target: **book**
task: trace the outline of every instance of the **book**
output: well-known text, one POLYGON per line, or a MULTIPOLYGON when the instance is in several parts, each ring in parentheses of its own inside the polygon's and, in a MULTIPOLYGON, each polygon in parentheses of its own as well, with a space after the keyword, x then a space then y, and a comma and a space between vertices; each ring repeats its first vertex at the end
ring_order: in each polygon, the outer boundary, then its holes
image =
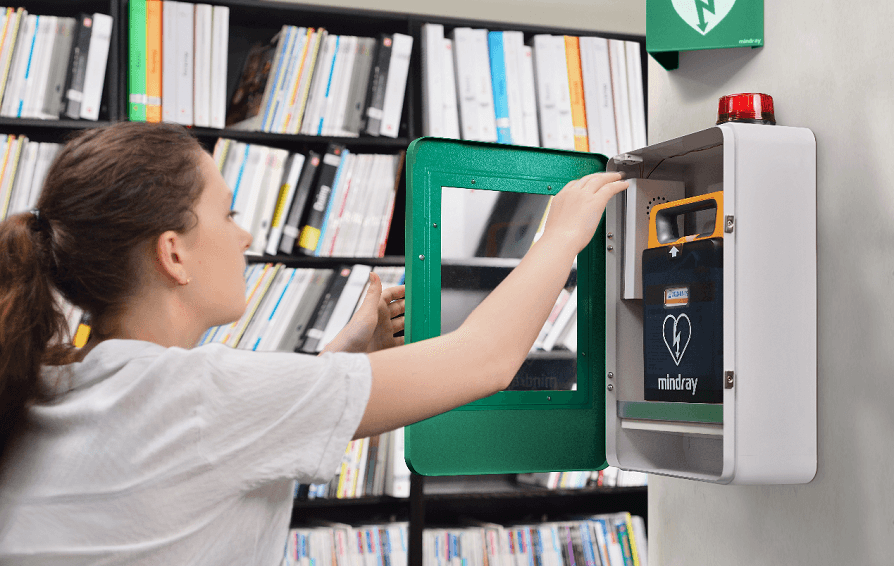
POLYGON ((32 68, 26 80, 24 91, 24 97, 19 116, 29 118, 42 118, 42 103, 45 96, 49 73, 50 61, 56 40, 58 20, 56 16, 45 15, 41 16, 35 39, 35 48, 32 57, 32 68))
POLYGON ((264 131, 282 132, 284 119, 288 109, 290 94, 293 90, 302 67, 302 59, 307 50, 308 31, 306 27, 292 27, 292 37, 287 52, 282 54, 284 59, 283 65, 284 69, 272 90, 272 100, 269 106, 269 113, 265 118, 264 131))
POLYGON ((345 265, 337 269, 328 286, 313 317, 313 322, 309 324, 304 341, 300 348, 302 352, 314 354, 322 350, 320 344, 325 332, 330 318, 341 294, 346 285, 352 270, 350 266, 345 265))
POLYGON ((502 41, 504 59, 509 128, 511 136, 511 143, 518 145, 528 145, 528 137, 525 131, 522 94, 523 83, 522 78, 522 64, 524 41, 522 32, 505 31, 500 33, 502 41))
POLYGON ((31 184, 33 180, 35 170, 37 163, 37 157, 40 144, 37 142, 25 140, 22 149, 18 170, 11 193, 9 207, 7 216, 22 212, 29 210, 31 184))
POLYGON ((284 120, 284 133, 298 133, 301 127, 309 96, 310 90, 315 74, 316 64, 322 45, 329 33, 323 28, 319 28, 315 31, 311 31, 307 41, 308 45, 307 52, 303 55, 304 59, 298 80, 294 86, 292 93, 289 110, 284 120))
POLYGON ((365 107, 366 107, 360 129, 369 135, 380 136, 387 77, 391 60, 391 53, 393 41, 391 34, 379 34, 370 80, 368 84, 365 107))
POLYGON ((353 314, 356 306, 369 279, 369 275, 372 269, 369 265, 357 264, 352 266, 351 271, 334 307, 317 346, 318 350, 324 349, 344 327, 348 322, 353 314))
POLYGON ((503 32, 488 32, 487 36, 489 51, 490 74, 492 83, 493 101, 495 112, 495 121, 498 143, 512 144, 509 111, 509 103, 507 89, 506 64, 503 43, 503 32))
POLYGON ((267 245, 267 241, 282 183, 284 170, 289 152, 283 149, 269 148, 266 159, 263 163, 263 174, 256 199, 257 203, 251 225, 251 230, 253 241, 246 253, 254 255, 262 255, 267 245))
POLYGON ((2 48, 0 48, 0 100, 4 96, 11 65, 13 60, 14 52, 21 23, 27 12, 22 8, 14 9, 9 6, 6 10, 6 17, 4 21, 2 35, 2 48))
POLYGON ((211 89, 209 105, 210 109, 210 127, 217 128, 224 128, 226 120, 226 105, 229 28, 229 6, 213 6, 212 17, 211 62, 211 70, 210 81, 211 89))
MULTIPOLYGON (((49 70, 48 81, 40 112, 42 116, 57 120, 62 113, 66 82, 66 76, 69 69, 70 56, 75 38, 77 23, 74 18, 67 18, 59 17, 57 25, 57 41, 55 42, 49 70)), ((2 61, 2 55, 0 55, 0 61, 2 61)))
POLYGON ((83 101, 80 111, 80 118, 94 121, 98 120, 110 46, 113 20, 110 16, 96 12, 93 16, 93 30, 91 34, 89 50, 86 64, 83 101))
POLYGON ((300 228, 304 225, 305 215, 309 198, 316 179, 316 174, 322 159, 320 154, 311 150, 305 159, 296 187, 294 196, 288 209, 278 249, 280 253, 290 254, 294 251, 295 245, 300 233, 300 228))
POLYGON ((177 0, 163 0, 162 11, 162 68, 161 76, 162 80, 161 99, 162 121, 175 123, 177 111, 177 24, 177 0))
POLYGON ((91 37, 93 29, 93 20, 88 14, 81 14, 78 18, 74 40, 69 61, 65 90, 65 99, 63 106, 65 116, 75 119, 80 117, 86 74, 86 69, 91 37))
POLYGON ((475 86, 475 68, 472 29, 467 27, 458 27, 453 30, 452 34, 457 98, 462 140, 468 140, 483 141, 478 115, 477 90, 475 86))
POLYGON ((323 115, 319 132, 323 135, 332 136, 342 136, 347 135, 343 127, 346 115, 346 105, 351 81, 358 52, 359 38, 355 36, 345 36, 342 40, 342 44, 339 50, 339 55, 334 68, 330 94, 327 98, 327 104, 323 115))
POLYGON ((40 16, 29 14, 25 17, 17 39, 11 70, 2 105, 0 109, 0 115, 7 117, 20 117, 20 112, 25 96, 24 91, 29 72, 34 59, 33 55, 36 42, 40 16))
POLYGON ((311 197, 310 206, 306 219, 301 228, 298 241, 298 251, 306 255, 314 255, 320 240, 323 224, 328 207, 333 185, 341 162, 344 146, 340 144, 330 144, 327 148, 321 163, 316 185, 311 197))
POLYGON ((336 55, 340 39, 340 35, 328 34, 323 40, 317 58, 313 80, 310 86, 301 126, 300 133, 308 135, 317 135, 320 123, 320 118, 325 107, 326 93, 329 86, 336 55))
POLYGON ((424 136, 445 137, 444 118, 443 110, 445 97, 456 95, 443 87, 444 29, 443 24, 426 23, 421 26, 421 45, 422 57, 421 61, 422 83, 422 124, 424 136))
POLYGON ((275 99, 280 96, 283 82, 291 54, 297 39, 298 27, 284 25, 274 38, 276 46, 271 62, 270 73, 265 84, 264 92, 257 121, 254 125, 259 131, 270 131, 270 125, 274 111, 275 99))
POLYGON ((176 111, 175 119, 176 123, 187 126, 193 125, 194 121, 193 99, 194 61, 195 12, 193 4, 186 2, 177 2, 176 7, 176 65, 176 111))
POLYGON ((146 77, 145 81, 146 89, 146 122, 160 122, 162 117, 162 25, 163 5, 161 0, 146 0, 146 52, 145 67, 146 77))
POLYGON ((194 7, 195 11, 194 20, 195 31, 194 40, 193 85, 193 122, 195 126, 210 127, 211 70, 212 26, 213 9, 210 4, 197 3, 194 7))
POLYGON ((608 39, 594 37, 580 37, 580 49, 588 134, 591 151, 610 156, 618 155, 617 139, 608 48, 608 39))
POLYGON ((335 273, 333 269, 314 269, 310 276, 306 287, 288 322, 286 330, 275 349, 282 351, 298 351, 303 343, 308 330, 313 322, 312 318, 317 311, 335 273))
POLYGON ((147 0, 130 0, 128 7, 128 22, 129 26, 128 41, 128 120, 133 121, 146 121, 146 105, 147 101, 146 84, 147 30, 147 0))
POLYGON ((269 255, 276 255, 280 245, 287 215, 291 207, 297 188, 298 180, 306 159, 304 155, 300 153, 291 154, 285 167, 285 175, 279 191, 267 241, 265 251, 269 255))
POLYGON ((455 139, 460 139, 460 125, 459 112, 457 100, 457 88, 454 61, 454 45, 452 39, 446 38, 443 41, 443 47, 444 53, 441 61, 443 66, 442 73, 442 81, 445 94, 443 98, 443 115, 444 137, 455 139))
POLYGON ((529 146, 536 147, 541 145, 540 137, 536 96, 536 85, 534 75, 533 50, 530 46, 522 45, 521 50, 522 56, 520 60, 522 108, 525 138, 522 143, 529 146))
POLYGON ((581 68, 581 56, 578 36, 564 36, 567 73, 574 141, 574 150, 588 152, 589 147, 582 73, 581 68))
POLYGON ((334 240, 337 235, 348 197, 351 193, 352 178, 357 157, 345 148, 342 153, 341 160, 335 176, 320 230, 320 236, 314 252, 316 256, 328 257, 332 255, 334 240))
POLYGON ((640 46, 638 42, 624 41, 624 48, 626 63, 627 79, 631 122, 632 144, 634 148, 641 148, 647 146, 645 114, 645 105, 640 46))
POLYGON ((633 138, 628 93, 626 57, 623 40, 608 40, 609 48, 609 57, 612 85, 612 93, 614 105, 615 123, 617 135, 619 153, 625 153, 636 149, 633 144, 633 138))
POLYGON ((382 105, 382 116, 378 135, 396 138, 400 130, 400 125, 403 108, 413 44, 413 37, 395 32, 392 37, 391 59, 388 68, 382 105))
POLYGON ((369 81, 376 49, 376 38, 359 37, 358 42, 357 53, 354 64, 354 69, 349 87, 344 111, 345 116, 342 128, 344 133, 349 136, 359 136, 360 132, 361 119, 365 109, 367 86, 369 81))

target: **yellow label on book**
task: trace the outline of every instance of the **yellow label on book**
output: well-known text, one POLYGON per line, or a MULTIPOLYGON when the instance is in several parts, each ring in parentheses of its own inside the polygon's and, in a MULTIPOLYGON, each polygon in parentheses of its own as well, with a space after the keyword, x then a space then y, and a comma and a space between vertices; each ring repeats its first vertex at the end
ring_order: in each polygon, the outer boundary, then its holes
POLYGON ((299 244, 300 247, 308 250, 315 250, 319 241, 321 230, 310 226, 305 226, 302 230, 300 235, 299 244))

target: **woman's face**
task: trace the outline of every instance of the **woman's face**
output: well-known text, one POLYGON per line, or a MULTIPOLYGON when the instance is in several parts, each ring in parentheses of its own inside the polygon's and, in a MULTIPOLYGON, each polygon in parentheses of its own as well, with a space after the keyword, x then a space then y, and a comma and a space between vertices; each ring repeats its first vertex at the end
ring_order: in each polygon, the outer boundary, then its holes
POLYGON ((244 272, 246 266, 244 254, 252 242, 252 236, 234 221, 234 214, 231 209, 233 195, 210 154, 202 152, 200 167, 205 186, 194 209, 199 221, 185 236, 190 250, 188 272, 190 281, 188 285, 191 301, 199 307, 202 316, 210 327, 235 321, 243 314, 246 305, 244 272))

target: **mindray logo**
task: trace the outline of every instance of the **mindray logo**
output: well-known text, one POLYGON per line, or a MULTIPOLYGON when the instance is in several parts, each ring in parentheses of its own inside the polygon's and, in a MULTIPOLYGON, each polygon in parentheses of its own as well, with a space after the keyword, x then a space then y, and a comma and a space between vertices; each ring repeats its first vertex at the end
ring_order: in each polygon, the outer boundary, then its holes
POLYGON ((698 378, 683 378, 681 374, 676 377, 671 377, 669 373, 666 377, 658 377, 658 390, 685 391, 690 391, 695 396, 698 378))

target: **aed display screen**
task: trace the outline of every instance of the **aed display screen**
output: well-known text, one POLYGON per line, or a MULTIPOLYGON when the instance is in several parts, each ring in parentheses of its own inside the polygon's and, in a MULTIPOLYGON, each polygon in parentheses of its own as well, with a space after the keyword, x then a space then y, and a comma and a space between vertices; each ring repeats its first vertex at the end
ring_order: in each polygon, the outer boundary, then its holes
MULTIPOLYGON (((549 200, 549 195, 442 187, 440 236, 441 242, 441 335, 456 330, 468 316, 509 274, 532 245, 543 223, 549 200)), ((577 388, 576 345, 576 275, 573 271, 537 341, 507 390, 512 391, 573 391, 577 388)))

